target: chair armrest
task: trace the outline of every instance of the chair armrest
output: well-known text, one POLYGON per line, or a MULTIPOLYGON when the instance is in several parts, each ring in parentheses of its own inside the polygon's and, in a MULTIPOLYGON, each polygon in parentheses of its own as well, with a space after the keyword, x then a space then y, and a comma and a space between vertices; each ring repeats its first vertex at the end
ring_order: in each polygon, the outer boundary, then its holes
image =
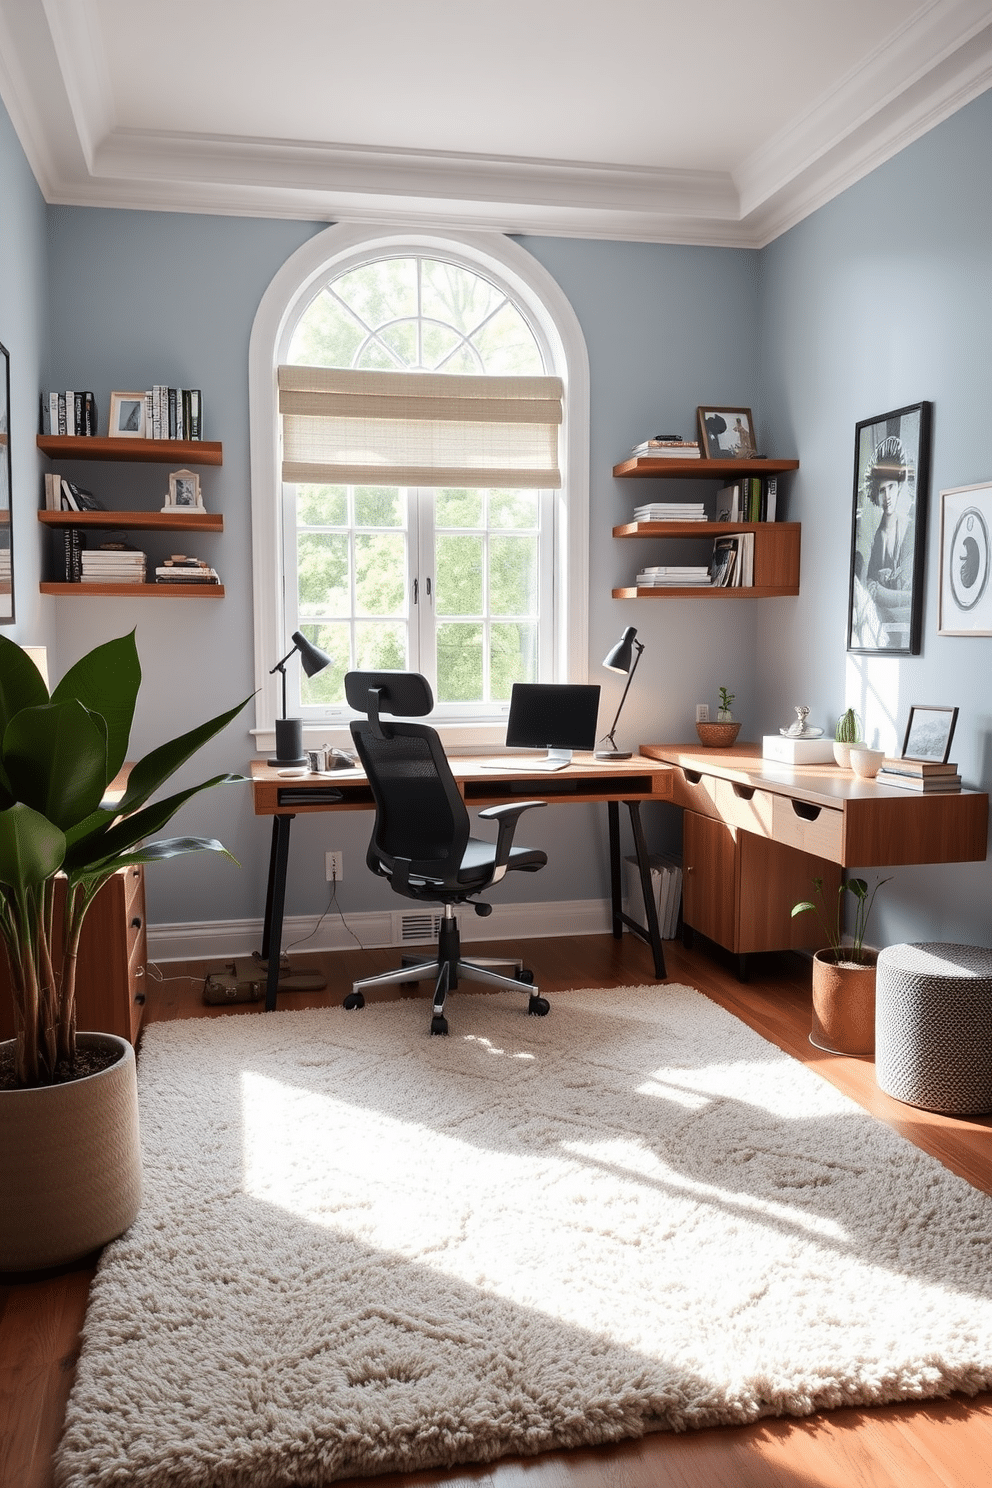
POLYGON ((548 802, 538 801, 512 802, 486 807, 478 812, 478 818, 497 821, 498 829, 494 866, 494 878, 500 878, 508 860, 518 820, 523 812, 533 808, 546 806, 548 802))

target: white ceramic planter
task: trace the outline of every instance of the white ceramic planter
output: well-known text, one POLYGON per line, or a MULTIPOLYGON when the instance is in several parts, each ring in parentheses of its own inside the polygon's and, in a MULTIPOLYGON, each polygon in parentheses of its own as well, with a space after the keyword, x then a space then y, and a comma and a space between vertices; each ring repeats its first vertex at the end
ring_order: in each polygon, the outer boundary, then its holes
POLYGON ((135 1056, 130 1043, 112 1034, 83 1033, 76 1036, 80 1048, 113 1045, 121 1052, 117 1062, 99 1073, 59 1085, 0 1091, 0 1271, 36 1270, 67 1263, 94 1251, 129 1228, 141 1205, 141 1172, 135 1056))

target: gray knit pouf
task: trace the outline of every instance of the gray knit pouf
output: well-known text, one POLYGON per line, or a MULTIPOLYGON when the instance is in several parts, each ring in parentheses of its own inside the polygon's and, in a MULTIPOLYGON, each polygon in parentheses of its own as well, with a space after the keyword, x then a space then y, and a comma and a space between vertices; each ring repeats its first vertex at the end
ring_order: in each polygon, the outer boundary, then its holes
POLYGON ((911 1105, 946 1114, 965 1115, 992 1112, 992 949, 970 945, 916 943, 900 944, 883 949, 878 956, 876 986, 876 1076, 879 1087, 888 1094, 911 1105))

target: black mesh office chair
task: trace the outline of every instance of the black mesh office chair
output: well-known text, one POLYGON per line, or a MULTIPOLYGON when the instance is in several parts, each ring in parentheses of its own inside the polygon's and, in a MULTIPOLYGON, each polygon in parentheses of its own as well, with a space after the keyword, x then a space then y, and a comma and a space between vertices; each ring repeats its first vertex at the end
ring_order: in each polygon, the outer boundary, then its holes
MULTIPOLYGON (((468 813, 435 729, 423 723, 382 723, 381 714, 421 717, 431 712, 434 700, 429 682, 419 674, 396 672, 350 672, 344 680, 348 705, 369 715, 351 723, 351 734, 374 795, 376 816, 366 862, 373 873, 387 878, 393 891, 413 899, 444 905, 436 957, 356 981, 343 1006, 360 1009, 367 989, 431 979, 435 981, 430 1033, 446 1035, 445 997, 463 978, 506 990, 529 992, 528 1012, 543 1017, 551 1007, 534 986, 532 974, 520 967, 513 978, 493 971, 480 961, 463 961, 453 906, 474 898, 510 871, 535 872, 548 862, 544 851, 512 845, 517 822, 523 811, 546 804, 539 801, 514 802, 486 808, 478 816, 499 824, 496 842, 471 836, 468 813)), ((475 902, 475 913, 485 916, 492 912, 489 903, 475 902)))

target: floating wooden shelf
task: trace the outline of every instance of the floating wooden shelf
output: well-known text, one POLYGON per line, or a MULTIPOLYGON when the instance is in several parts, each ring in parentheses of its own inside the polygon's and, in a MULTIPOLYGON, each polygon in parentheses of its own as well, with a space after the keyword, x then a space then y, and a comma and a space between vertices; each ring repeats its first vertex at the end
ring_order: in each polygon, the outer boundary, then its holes
POLYGON ((785 473, 799 468, 799 460, 765 459, 735 460, 712 459, 638 458, 632 457, 613 466, 613 476, 620 478, 697 478, 730 480, 739 475, 767 475, 785 473))
POLYGON ((39 587, 41 593, 58 597, 79 598, 102 597, 208 599, 219 599, 225 596, 224 586, 220 584, 122 584, 42 582, 39 587))
POLYGON ((60 528, 74 527, 82 529, 113 530, 146 530, 223 532, 223 515, 218 513, 177 510, 168 512, 152 511, 87 511, 83 512, 38 510, 38 519, 43 525, 60 528))
POLYGON ((612 589, 612 597, 619 599, 706 597, 727 599, 748 598, 793 597, 799 595, 801 525, 797 523, 689 522, 636 522, 613 527, 613 537, 620 539, 699 539, 711 542, 713 538, 743 532, 754 532, 754 585, 745 587, 690 586, 686 587, 625 587, 612 589))
POLYGON ((37 435, 37 447, 51 459, 171 464, 177 467, 185 465, 220 466, 223 462, 223 447, 221 442, 109 438, 82 436, 57 436, 37 435))

